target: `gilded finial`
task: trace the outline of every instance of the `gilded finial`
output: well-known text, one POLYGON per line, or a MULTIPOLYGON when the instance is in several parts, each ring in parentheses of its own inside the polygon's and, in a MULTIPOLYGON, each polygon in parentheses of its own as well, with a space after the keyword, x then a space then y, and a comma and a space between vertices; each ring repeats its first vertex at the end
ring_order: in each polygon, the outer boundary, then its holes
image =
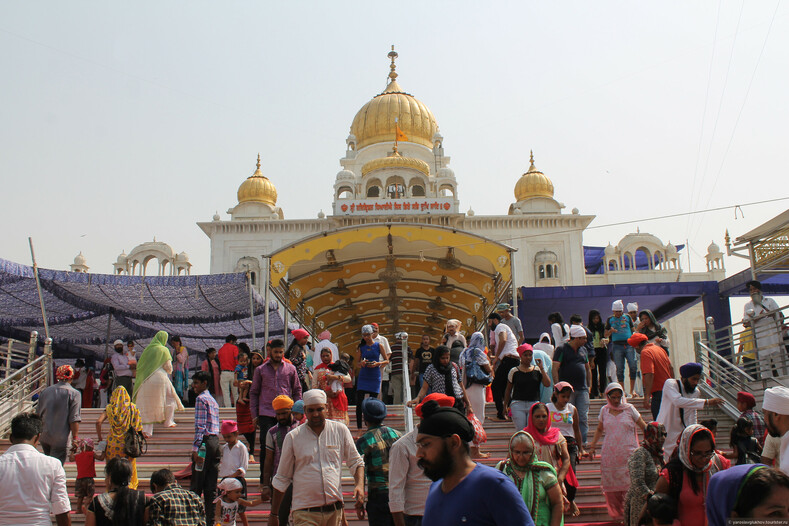
POLYGON ((387 55, 391 60, 390 68, 390 72, 388 76, 393 82, 397 77, 395 60, 398 56, 398 53, 394 49, 394 45, 392 45, 391 50, 387 55))
POLYGON ((257 156, 257 162, 256 167, 259 171, 261 167, 261 157, 259 152, 257 156))
POLYGON ((530 150, 530 170, 528 171, 535 171, 536 169, 534 162, 534 159, 533 150, 530 150))

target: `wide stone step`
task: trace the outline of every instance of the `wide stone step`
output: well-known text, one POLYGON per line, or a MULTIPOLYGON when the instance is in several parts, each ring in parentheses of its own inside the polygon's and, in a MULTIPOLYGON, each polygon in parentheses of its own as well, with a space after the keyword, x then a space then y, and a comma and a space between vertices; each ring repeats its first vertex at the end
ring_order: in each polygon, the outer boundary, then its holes
MULTIPOLYGON (((149 477, 155 471, 165 468, 178 472, 189 465, 194 429, 194 410, 188 407, 185 411, 176 413, 177 427, 169 429, 160 424, 154 425, 154 436, 148 440, 148 453, 137 461, 140 488, 149 491, 149 477)), ((601 486, 599 448, 595 459, 584 459, 577 465, 577 475, 580 485, 576 501, 582 513, 580 517, 564 519, 567 524, 578 523, 604 525, 611 524, 606 509, 601 486)), ((511 422, 497 422, 489 419, 495 415, 495 404, 487 403, 484 424, 489 439, 481 448, 491 456, 479 462, 492 466, 507 456, 509 440, 515 429, 511 422)), ((342 484, 350 526, 363 526, 368 522, 356 520, 352 501, 353 479, 344 467, 342 484)), ((104 410, 98 409, 83 409, 80 436, 96 438, 95 421, 104 410)), ((719 421, 719 437, 726 437, 733 421, 717 410, 707 410, 699 412, 699 419, 714 417, 719 421)), ((261 525, 267 523, 269 504, 265 503, 248 511, 247 516, 251 525, 261 525)), ((386 424, 404 432, 403 406, 389 406, 386 424)), ((589 412, 589 441, 593 435, 601 407, 606 403, 602 400, 591 400, 589 412)), ((249 464, 248 485, 252 496, 257 495, 259 483, 259 463, 253 462, 249 464)), ((74 505, 77 499, 73 497, 76 474, 76 464, 67 462, 65 467, 68 479, 68 487, 74 505)), ((101 493, 105 489, 103 474, 105 462, 97 461, 96 491, 101 493)), ((351 417, 350 430, 355 438, 363 433, 355 425, 355 407, 351 406, 348 411, 351 417)), ((220 408, 220 420, 236 420, 235 408, 220 408)), ((650 410, 643 408, 640 400, 635 400, 634 404, 646 422, 651 420, 650 410)), ((84 517, 80 514, 72 514, 72 524, 84 525, 84 517)), ((0 452, 5 451, 10 444, 7 440, 0 440, 0 452)), ((105 425, 102 432, 106 436, 109 427, 105 425)), ((188 480, 180 481, 184 487, 188 487, 188 480)))

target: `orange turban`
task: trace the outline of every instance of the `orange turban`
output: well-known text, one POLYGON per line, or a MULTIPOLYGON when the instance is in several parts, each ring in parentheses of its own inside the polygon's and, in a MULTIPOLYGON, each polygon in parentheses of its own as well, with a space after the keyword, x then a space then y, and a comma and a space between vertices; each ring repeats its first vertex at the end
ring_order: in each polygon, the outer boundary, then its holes
POLYGON ((289 397, 285 395, 278 395, 272 402, 272 408, 276 411, 283 409, 290 409, 294 406, 294 401, 289 397))

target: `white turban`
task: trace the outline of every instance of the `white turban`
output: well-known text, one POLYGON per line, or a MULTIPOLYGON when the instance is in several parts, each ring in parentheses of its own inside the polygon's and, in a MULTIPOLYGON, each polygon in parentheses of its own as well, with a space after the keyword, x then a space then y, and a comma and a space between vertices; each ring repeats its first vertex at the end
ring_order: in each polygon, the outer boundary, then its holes
POLYGON ((613 302, 612 307, 612 311, 622 311, 624 310, 624 306, 622 300, 617 300, 613 302))
POLYGON ((586 337, 587 336, 586 332, 582 326, 578 325, 573 325, 570 329, 570 336, 571 338, 575 338, 586 337))
POLYGON ((763 410, 768 410, 783 415, 789 415, 789 389, 782 386, 767 388, 764 392, 763 406, 763 410))
POLYGON ((310 389, 303 394, 303 402, 305 407, 309 405, 323 404, 327 404, 327 397, 325 391, 322 389, 310 389))
POLYGON ((627 304, 627 311, 628 313, 633 312, 637 312, 638 310, 638 304, 634 302, 627 304))
POLYGON ((362 335, 367 334, 372 334, 374 331, 374 327, 371 325, 364 325, 361 330, 362 335))

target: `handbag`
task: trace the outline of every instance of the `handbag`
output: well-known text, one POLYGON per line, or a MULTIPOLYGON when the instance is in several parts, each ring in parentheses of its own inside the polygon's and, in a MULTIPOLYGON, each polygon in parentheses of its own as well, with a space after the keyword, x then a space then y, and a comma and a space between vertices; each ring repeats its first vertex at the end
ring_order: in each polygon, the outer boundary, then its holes
POLYGON ((467 415, 468 420, 472 423, 474 430, 474 437, 472 443, 476 446, 482 443, 487 442, 487 434, 483 426, 480 421, 473 412, 467 415))
MULTIPOLYGON (((466 360, 466 375, 467 383, 472 384, 488 385, 493 381, 490 375, 484 372, 479 364, 476 360, 476 354, 470 357, 472 361, 466 360)), ((474 352, 480 352, 477 348, 474 352)))
POLYGON ((129 427, 124 437, 124 454, 130 458, 137 458, 143 455, 147 452, 147 440, 141 431, 137 431, 134 427, 129 427))

